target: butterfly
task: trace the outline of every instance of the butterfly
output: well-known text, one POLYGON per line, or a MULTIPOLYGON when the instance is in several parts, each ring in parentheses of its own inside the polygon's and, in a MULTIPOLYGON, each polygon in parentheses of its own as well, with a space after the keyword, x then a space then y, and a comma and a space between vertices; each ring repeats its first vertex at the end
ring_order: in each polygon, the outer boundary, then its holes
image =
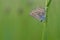
POLYGON ((43 8, 38 8, 34 10, 31 10, 33 11, 29 14, 38 20, 42 22, 45 21, 46 16, 45 9, 43 8))

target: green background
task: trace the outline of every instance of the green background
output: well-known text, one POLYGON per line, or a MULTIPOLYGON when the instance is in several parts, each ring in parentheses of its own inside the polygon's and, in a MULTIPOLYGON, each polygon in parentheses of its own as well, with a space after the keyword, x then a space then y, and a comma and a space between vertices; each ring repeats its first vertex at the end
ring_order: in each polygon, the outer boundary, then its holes
POLYGON ((0 40, 60 40, 60 14, 59 16, 60 12, 60 0, 52 0, 52 1, 48 9, 48 19, 47 26, 48 27, 44 26, 44 23, 42 23, 35 19, 29 15, 31 11, 37 7, 45 7, 45 1, 47 0, 0 0, 0 40), (43 28, 45 27, 46 29, 43 28))

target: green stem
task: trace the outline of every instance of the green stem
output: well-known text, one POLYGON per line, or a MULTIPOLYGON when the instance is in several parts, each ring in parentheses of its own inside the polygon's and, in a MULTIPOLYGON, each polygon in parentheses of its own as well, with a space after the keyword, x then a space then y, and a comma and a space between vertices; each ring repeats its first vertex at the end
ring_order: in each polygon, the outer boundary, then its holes
MULTIPOLYGON (((47 37, 47 28, 48 16, 48 9, 50 5, 52 0, 48 0, 50 1, 47 3, 45 10, 46 8, 46 20, 45 24, 42 25, 44 25, 42 33, 42 40, 44 40, 45 38, 45 37, 44 37, 46 33, 46 36, 47 37)), ((47 40, 47 39, 46 37, 46 40, 47 40)))

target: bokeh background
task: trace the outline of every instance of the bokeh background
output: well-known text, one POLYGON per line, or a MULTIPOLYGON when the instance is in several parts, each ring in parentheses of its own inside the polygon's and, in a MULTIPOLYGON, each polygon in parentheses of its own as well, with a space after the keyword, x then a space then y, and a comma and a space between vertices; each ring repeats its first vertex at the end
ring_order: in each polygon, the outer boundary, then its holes
POLYGON ((43 35, 44 30, 43 32, 44 28, 44 23, 42 23, 35 19, 29 15, 32 10, 39 7, 45 7, 45 4, 46 0, 0 0, 0 40, 60 40, 60 0, 52 0, 52 1, 48 9, 48 13, 47 11, 48 15, 48 20, 46 29, 47 29, 45 33, 43 35))

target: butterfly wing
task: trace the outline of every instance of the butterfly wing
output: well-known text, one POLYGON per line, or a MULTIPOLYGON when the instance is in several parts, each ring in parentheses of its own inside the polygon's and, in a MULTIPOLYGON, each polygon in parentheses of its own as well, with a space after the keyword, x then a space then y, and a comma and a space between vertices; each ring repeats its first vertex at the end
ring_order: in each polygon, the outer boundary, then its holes
POLYGON ((44 20, 45 18, 45 10, 41 8, 34 10, 29 14, 38 20, 44 20))

